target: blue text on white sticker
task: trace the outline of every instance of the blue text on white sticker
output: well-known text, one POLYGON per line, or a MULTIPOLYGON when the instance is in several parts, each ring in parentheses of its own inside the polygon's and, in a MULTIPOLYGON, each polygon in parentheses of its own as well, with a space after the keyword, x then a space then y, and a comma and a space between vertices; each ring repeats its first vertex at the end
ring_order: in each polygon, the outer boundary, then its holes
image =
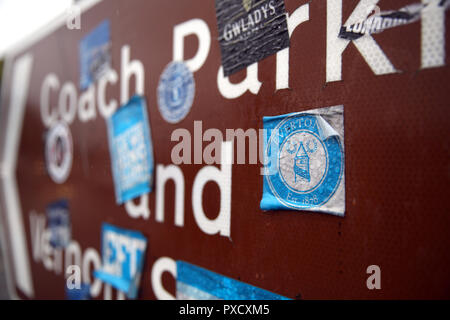
POLYGON ((316 109, 306 112, 293 113, 285 115, 268 117, 263 117, 263 123, 266 134, 265 139, 264 153, 266 165, 263 186, 263 196, 260 204, 261 210, 306 210, 323 212, 343 216, 345 211, 344 149, 343 106, 337 106, 328 108, 316 109))
POLYGON ((113 175, 115 187, 116 203, 120 204, 149 192, 152 190, 152 182, 154 168, 153 149, 145 99, 139 96, 133 96, 129 102, 117 110, 108 120, 108 133, 113 175))
POLYGON ((131 299, 136 299, 144 262, 144 255, 147 244, 147 240, 140 232, 124 229, 108 224, 104 223, 102 227, 102 268, 94 272, 95 277, 123 292, 131 299))

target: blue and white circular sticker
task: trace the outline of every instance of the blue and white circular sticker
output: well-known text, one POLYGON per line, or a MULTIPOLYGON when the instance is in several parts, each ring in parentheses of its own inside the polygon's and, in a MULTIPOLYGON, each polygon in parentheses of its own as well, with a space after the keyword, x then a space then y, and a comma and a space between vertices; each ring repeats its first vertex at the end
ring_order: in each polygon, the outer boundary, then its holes
POLYGON ((280 209, 279 205, 272 202, 274 196, 284 207, 294 209, 306 209, 320 207, 329 201, 339 186, 343 173, 343 149, 338 135, 325 135, 318 116, 313 114, 302 113, 288 116, 280 121, 273 129, 266 145, 266 157, 277 163, 275 169, 272 173, 267 173, 265 177, 269 190, 264 190, 265 194, 270 191, 270 195, 262 203, 262 209, 280 209))
POLYGON ((66 123, 62 122, 57 122, 48 132, 45 145, 45 156, 47 171, 52 180, 57 184, 61 184, 65 182, 70 174, 73 158, 73 144, 70 130, 66 123))
POLYGON ((159 111, 165 120, 170 123, 176 123, 184 119, 191 109, 195 93, 195 83, 193 75, 184 62, 171 62, 166 67, 161 75, 157 91, 159 111))

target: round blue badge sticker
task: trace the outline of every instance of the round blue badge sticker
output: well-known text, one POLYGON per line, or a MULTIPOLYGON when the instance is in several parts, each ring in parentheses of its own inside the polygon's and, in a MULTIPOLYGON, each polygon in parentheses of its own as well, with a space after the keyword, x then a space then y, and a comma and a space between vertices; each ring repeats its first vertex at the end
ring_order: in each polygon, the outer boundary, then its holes
POLYGON ((267 145, 266 156, 275 160, 277 164, 274 174, 265 175, 272 194, 284 205, 294 209, 304 209, 322 206, 331 198, 338 188, 343 172, 343 152, 339 136, 334 135, 324 136, 316 115, 310 114, 297 114, 288 117, 279 123, 272 132, 267 145), (274 144, 275 134, 279 141, 274 144))
POLYGON ((158 108, 163 118, 170 123, 176 123, 184 119, 189 112, 191 108, 195 94, 195 82, 192 73, 184 62, 171 62, 166 67, 161 75, 157 90, 158 102, 158 108))

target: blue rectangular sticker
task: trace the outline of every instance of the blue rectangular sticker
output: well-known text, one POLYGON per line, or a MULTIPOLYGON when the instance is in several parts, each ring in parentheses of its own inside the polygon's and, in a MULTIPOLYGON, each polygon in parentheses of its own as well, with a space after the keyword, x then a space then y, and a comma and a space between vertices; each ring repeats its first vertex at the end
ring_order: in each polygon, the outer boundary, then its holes
POLYGON ((69 208, 67 200, 63 199, 62 200, 56 201, 48 205, 46 209, 47 220, 47 224, 50 231, 50 243, 52 247, 57 248, 64 248, 70 243, 71 237, 71 225, 69 208))
POLYGON ((152 182, 154 168, 153 149, 145 99, 139 96, 133 96, 129 102, 120 108, 107 120, 109 143, 117 204, 120 204, 144 194, 152 191, 152 182))
POLYGON ((80 288, 76 288, 70 289, 66 287, 66 296, 67 300, 89 300, 91 299, 90 292, 90 286, 89 284, 81 283, 80 288))
POLYGON ((263 117, 263 123, 265 135, 264 156, 265 170, 263 178, 263 194, 260 206, 262 210, 302 210, 324 212, 344 217, 345 209, 345 178, 344 171, 345 167, 344 150, 344 110, 342 105, 277 116, 263 117))
POLYGON ((110 40, 110 24, 109 20, 105 20, 94 29, 81 40, 79 48, 80 62, 80 86, 82 90, 86 89, 103 75, 106 71, 110 69, 111 65, 110 40))
POLYGON ((285 297, 224 276, 216 273, 193 265, 183 261, 177 261, 177 275, 176 290, 177 300, 291 300, 285 297))
POLYGON ((104 223, 102 227, 102 269, 94 271, 94 276, 104 282, 107 283, 126 294, 129 299, 136 299, 144 262, 144 255, 147 245, 147 240, 140 232, 124 229, 108 224, 104 223))

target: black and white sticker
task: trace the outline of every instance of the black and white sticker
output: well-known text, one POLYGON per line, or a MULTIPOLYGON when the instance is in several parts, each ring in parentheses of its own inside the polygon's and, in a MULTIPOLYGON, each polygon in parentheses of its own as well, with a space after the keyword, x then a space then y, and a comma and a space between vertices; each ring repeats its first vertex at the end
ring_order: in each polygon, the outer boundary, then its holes
POLYGON ((289 46, 289 35, 287 25, 284 0, 216 0, 216 15, 217 19, 224 75, 228 76, 285 48, 289 46))
MULTIPOLYGON (((366 35, 376 34, 388 29, 407 24, 413 23, 420 20, 422 11, 426 9, 431 3, 416 3, 404 7, 397 10, 393 10, 381 12, 375 12, 375 14, 363 19, 356 23, 350 25, 342 26, 339 33, 340 38, 348 40, 356 40, 366 35)), ((441 0, 437 6, 447 9, 450 5, 450 1, 446 0, 441 0)), ((379 11, 378 7, 375 8, 379 11)))

